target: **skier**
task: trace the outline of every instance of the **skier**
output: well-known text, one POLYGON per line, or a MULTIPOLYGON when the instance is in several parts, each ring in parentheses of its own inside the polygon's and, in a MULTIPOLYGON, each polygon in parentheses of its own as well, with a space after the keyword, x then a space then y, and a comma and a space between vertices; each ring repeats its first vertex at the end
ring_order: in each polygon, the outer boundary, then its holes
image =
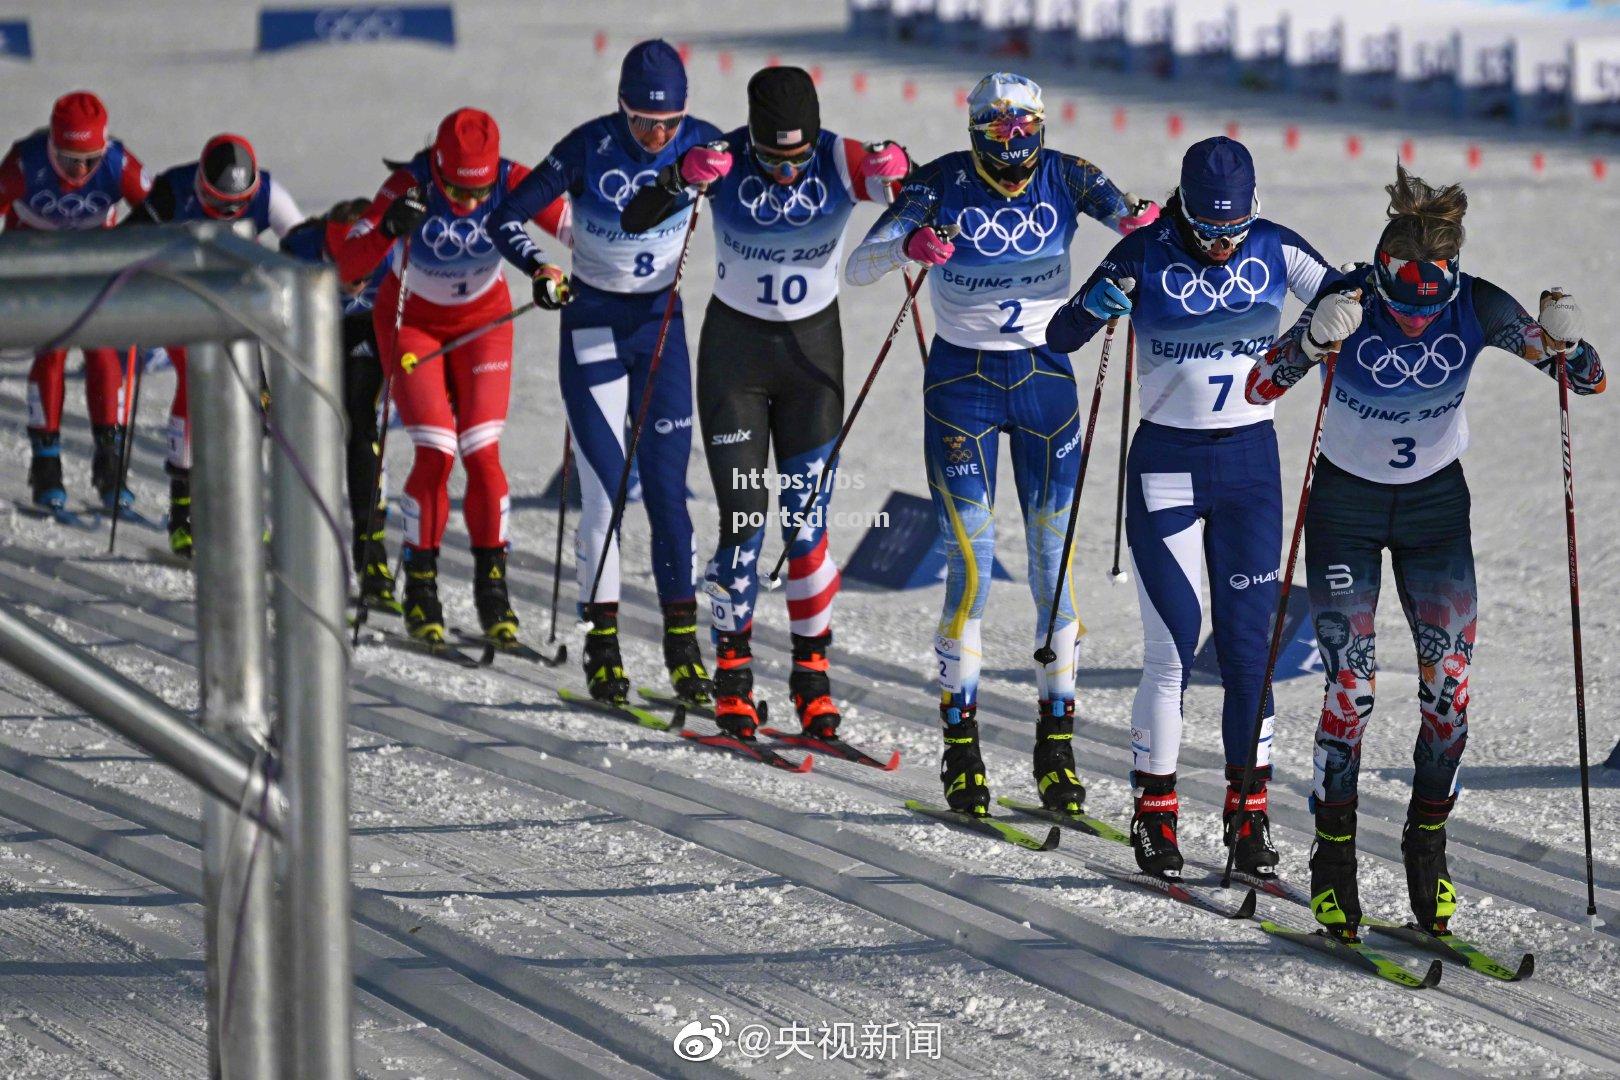
MULTIPOLYGON (((98 229, 112 225, 119 201, 136 208, 146 198, 151 182, 139 160, 107 132, 108 115, 102 101, 89 91, 76 91, 60 97, 53 105, 49 126, 14 143, 0 164, 0 208, 6 231, 98 229)), ((32 455, 29 476, 33 504, 46 510, 65 513, 67 501, 60 459, 60 423, 64 400, 65 348, 38 352, 28 377, 29 433, 32 455)), ((133 494, 118 487, 123 437, 124 372, 118 349, 85 349, 87 405, 93 432, 92 482, 104 507, 110 510, 133 503, 133 494)))
MULTIPOLYGON (((634 45, 622 61, 617 109, 573 129, 492 215, 491 236, 507 259, 531 276, 544 261, 522 226, 552 200, 567 195, 578 221, 571 273, 572 301, 560 318, 559 378, 582 487, 582 524, 576 533, 575 564, 581 614, 589 624, 583 668, 593 698, 626 701, 629 689, 618 641, 619 546, 608 532, 625 456, 626 428, 639 407, 691 210, 689 205, 645 234, 622 230, 619 217, 637 191, 693 148, 721 138, 718 127, 686 114, 687 76, 676 49, 660 39, 634 45)), ((677 696, 706 703, 713 689, 696 636, 695 544, 685 496, 693 407, 684 317, 677 297, 636 455, 652 537, 652 563, 663 614, 665 663, 677 696)))
MULTIPOLYGON (((852 256, 845 275, 852 284, 868 284, 911 261, 939 269, 929 282, 938 332, 929 349, 924 385, 924 448, 931 491, 949 563, 945 601, 935 640, 944 745, 940 777, 951 809, 987 815, 989 799, 976 722, 982 613, 987 599, 994 553, 994 488, 1000 432, 1007 431, 1028 542, 1030 587, 1037 611, 1036 639, 1043 640, 1059 573, 1068 514, 1082 450, 1074 375, 1069 361, 1048 345, 1045 324, 1069 292, 1068 248, 1082 217, 1091 217, 1125 235, 1157 219, 1158 205, 1123 192, 1093 164, 1044 146, 1044 110, 1040 87, 1025 76, 1000 71, 983 77, 968 96, 970 149, 946 154, 916 170, 852 256), (954 242, 941 227, 959 227, 954 242)), ((1059 659, 1037 668, 1038 705, 1033 774, 1045 806, 1078 810, 1084 797, 1071 752, 1078 624, 1071 576, 1052 639, 1059 659)))
POLYGON ((827 550, 826 516, 834 484, 829 476, 811 505, 843 417, 843 353, 837 296, 844 227, 856 201, 890 201, 892 185, 910 170, 906 152, 895 142, 863 144, 822 129, 818 96, 811 75, 797 67, 769 67, 753 74, 747 87, 748 123, 713 145, 694 145, 626 206, 621 222, 629 232, 645 232, 692 204, 695 189, 706 190, 714 209, 718 275, 700 336, 698 382, 700 422, 721 519, 718 549, 704 572, 718 667, 714 684, 719 725, 737 738, 752 738, 760 720, 753 696, 751 635, 770 492, 765 485, 766 456, 774 448, 789 572, 786 593, 792 644, 790 691, 803 732, 813 738, 835 738, 840 716, 830 685, 831 608, 841 577, 827 550))
POLYGON ((1176 773, 1183 721, 1183 697, 1201 627, 1204 567, 1208 569, 1212 628, 1224 691, 1222 723, 1228 787, 1223 814, 1225 843, 1237 846, 1234 865, 1246 874, 1272 874, 1278 859, 1269 836, 1267 789, 1272 705, 1266 701, 1255 784, 1245 805, 1238 806, 1240 784, 1261 702, 1270 623, 1277 601, 1282 515, 1279 462, 1271 407, 1247 403, 1239 391, 1258 357, 1276 339, 1288 293, 1312 299, 1330 267, 1296 232, 1262 217, 1252 158, 1242 143, 1216 136, 1189 147, 1161 222, 1118 243, 1048 326, 1048 344, 1065 352, 1080 347, 1107 319, 1129 315, 1139 339, 1142 418, 1128 453, 1126 529, 1139 595, 1144 644, 1143 671, 1132 709, 1133 848, 1140 869, 1156 875, 1177 876, 1183 864, 1177 841, 1176 773))
MULTIPOLYGON (((443 118, 432 144, 394 172, 334 250, 341 279, 365 278, 387 256, 390 270, 378 289, 373 314, 374 328, 397 410, 416 450, 402 499, 406 525, 404 611, 409 634, 432 647, 446 641, 437 580, 437 558, 449 513, 448 480, 458 449, 467 478, 464 512, 475 562, 474 598, 484 637, 502 645, 516 643, 519 622, 510 605, 506 575, 509 496, 498 447, 509 403, 513 334, 510 322, 438 358, 414 363, 450 340, 507 314, 512 307, 499 256, 486 228, 491 215, 529 170, 500 156, 498 125, 486 112, 462 107, 443 118), (396 339, 395 320, 402 287, 406 292, 403 323, 396 339)), ((542 263, 535 268, 535 301, 549 310, 561 307, 569 298, 568 278, 559 267, 542 263)))
POLYGON ((1398 594, 1414 638, 1420 674, 1415 772, 1401 844, 1411 905, 1418 926, 1442 934, 1456 908, 1456 891, 1445 866, 1446 823, 1457 797, 1457 771, 1467 737, 1468 673, 1475 641, 1478 608, 1470 528, 1470 498, 1460 461, 1470 436, 1462 402, 1476 358, 1487 344, 1518 355, 1555 378, 1555 354, 1566 355, 1571 386, 1579 395, 1603 392, 1606 377, 1596 350, 1582 338, 1581 309, 1562 288, 1542 292, 1537 319, 1498 286, 1459 270, 1467 196, 1459 184, 1436 189, 1397 166, 1388 215, 1371 263, 1328 285, 1247 379, 1248 401, 1268 404, 1297 383, 1341 341, 1305 526, 1306 561, 1314 627, 1328 679, 1316 740, 1312 806, 1317 830, 1310 861, 1313 912, 1328 931, 1353 941, 1361 919, 1355 853, 1357 786, 1361 741, 1374 704, 1374 623, 1384 549, 1391 551, 1398 594))
MULTIPOLYGON (((278 238, 285 236, 303 217, 289 193, 265 170, 260 169, 252 145, 240 135, 221 133, 208 140, 198 160, 168 169, 156 179, 146 200, 123 223, 129 225, 211 220, 251 220, 258 234, 270 229, 278 238)), ((187 353, 183 347, 171 346, 166 348, 178 376, 169 425, 169 451, 165 468, 170 477, 169 542, 172 553, 189 559, 194 545, 191 522, 189 406, 186 373, 187 353)))

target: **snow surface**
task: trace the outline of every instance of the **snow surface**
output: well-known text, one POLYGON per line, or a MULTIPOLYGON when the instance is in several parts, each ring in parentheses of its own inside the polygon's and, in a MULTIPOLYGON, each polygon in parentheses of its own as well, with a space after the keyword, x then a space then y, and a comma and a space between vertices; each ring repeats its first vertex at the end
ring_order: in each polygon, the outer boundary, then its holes
MULTIPOLYGON (((1456 928, 1500 954, 1537 953, 1534 982, 1498 985, 1450 964, 1439 990, 1408 993, 1097 872, 1131 865, 1126 850, 1071 833, 1056 853, 1036 855, 947 830, 904 811, 904 797, 938 798, 930 645, 940 590, 893 594, 848 587, 838 600, 835 674, 851 739, 905 755, 892 775, 818 757, 812 773, 793 777, 562 706, 552 690, 578 673, 508 664, 464 675, 369 645, 358 651, 351 766, 361 985, 359 1068, 375 1076, 642 1075, 950 1076, 1611 1074, 1620 1069, 1620 941, 1620 783, 1597 768, 1592 797, 1602 931, 1586 929, 1554 389, 1529 366, 1492 353, 1474 374, 1469 472, 1483 613, 1451 866, 1464 896, 1456 928), (732 1045, 708 1065, 683 1064, 670 1049, 677 1030, 714 1013, 741 1025, 940 1024, 940 1059, 748 1060, 732 1045)), ((189 157, 214 130, 240 130, 308 211, 376 188, 382 157, 415 149, 448 108, 476 103, 502 120, 509 156, 533 162, 572 125, 610 106, 621 49, 653 32, 692 43, 693 111, 727 127, 742 122, 745 78, 771 55, 821 69, 824 123, 859 138, 896 137, 923 159, 960 145, 963 119, 952 98, 991 66, 983 57, 887 50, 841 36, 842 6, 721 2, 458 5, 459 49, 390 46, 252 56, 252 5, 34 3, 35 64, 6 67, 5 131, 30 131, 60 92, 83 85, 103 93, 119 134, 155 169, 189 157)), ((193 793, 167 771, 9 670, 0 688, 0 1076, 197 1076, 204 1051, 193 793)), ((1559 283, 1583 299, 1591 340, 1620 356, 1620 315, 1605 302, 1617 261, 1598 229, 1620 200, 1589 175, 1582 146, 1549 144, 1545 176, 1532 173, 1528 140, 1413 118, 1399 131, 1325 108, 1116 78, 1086 79, 1020 63, 1047 86, 1053 144, 1089 156, 1127 188, 1160 198, 1173 184, 1181 145, 1235 121, 1257 157, 1267 215, 1298 229, 1336 263, 1369 255, 1396 146, 1411 133, 1421 174, 1469 181, 1468 267, 1526 298, 1559 283), (1287 122, 1304 128, 1298 152, 1283 150, 1287 122), (1164 135, 1170 111, 1186 120, 1180 140, 1164 135), (1470 141, 1484 150, 1477 173, 1464 166, 1470 141), (1367 146, 1354 161, 1342 149, 1352 132, 1367 146)), ((101 559, 104 542, 0 509, 0 593, 185 710, 197 705, 188 574, 136 558, 159 537, 123 529, 120 559, 101 559)), ((1094 814, 1127 817, 1129 705, 1141 654, 1134 587, 1108 583, 1119 422, 1117 353, 1078 536, 1085 637, 1079 755, 1094 814)), ((1614 404, 1606 397, 1574 403, 1591 751, 1600 762, 1620 734, 1613 712, 1620 591, 1614 404)), ((534 504, 557 465, 561 439, 550 315, 520 322, 514 402, 504 455, 513 486, 514 598, 532 636, 545 630, 556 516, 534 504)), ((1382 610, 1384 690, 1363 761, 1363 897, 1373 911, 1399 918, 1405 897, 1397 847, 1417 711, 1408 637, 1393 596, 1382 610)), ((985 623, 987 756, 995 792, 1029 796, 1031 623, 1019 522, 1007 515, 999 554, 1020 581, 995 587, 985 623)), ((917 365, 908 329, 847 446, 839 509, 877 511, 891 489, 923 495, 917 365)), ((1273 816, 1288 875, 1303 880, 1311 825, 1304 804, 1320 685, 1304 677, 1280 685, 1273 816)), ((1197 684, 1187 693, 1182 843, 1202 865, 1219 859, 1219 689, 1197 684)), ((644 520, 627 517, 625 650, 633 676, 652 685, 661 677, 644 520)), ((848 380, 861 378, 900 299, 899 280, 843 294, 848 380)), ((159 375, 146 390, 134 483, 145 507, 162 507, 162 408, 173 383, 159 375)), ((0 482, 8 499, 24 496, 23 363, 0 367, 0 445, 18 465, 0 482)), ((780 599, 761 599, 762 693, 785 704, 786 630, 780 599)), ((1289 397, 1279 412, 1286 500, 1292 505, 1309 434, 1311 401, 1289 397)), ((444 587, 452 620, 472 619, 465 536, 453 521, 444 587)), ((69 386, 66 465, 73 491, 88 492, 87 436, 77 382, 69 386)), ((687 278, 691 346, 713 275, 710 229, 701 228, 687 278)), ((689 473, 701 549, 717 534, 707 475, 696 448, 689 473)), ((1074 246, 1078 275, 1108 248, 1109 235, 1088 226, 1074 246)), ((1303 909, 1261 899, 1263 913, 1305 926, 1303 909)), ((1095 375, 1095 344, 1076 363, 1084 389, 1095 375)), ((409 454, 395 437, 390 462, 401 476, 409 454)), ((832 546, 845 559, 860 537, 843 533, 832 546)), ((857 209, 851 242, 876 212, 857 209)))

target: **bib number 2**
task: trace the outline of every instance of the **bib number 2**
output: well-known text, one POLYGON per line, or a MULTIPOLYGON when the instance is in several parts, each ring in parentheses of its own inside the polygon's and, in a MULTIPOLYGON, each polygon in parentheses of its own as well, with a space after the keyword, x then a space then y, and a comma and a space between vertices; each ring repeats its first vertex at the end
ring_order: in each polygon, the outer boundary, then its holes
POLYGON ((1022 312, 1021 301, 1008 299, 1000 302, 997 306, 1008 313, 1005 321, 1000 328, 1000 333, 1023 333, 1024 327, 1018 322, 1022 312))

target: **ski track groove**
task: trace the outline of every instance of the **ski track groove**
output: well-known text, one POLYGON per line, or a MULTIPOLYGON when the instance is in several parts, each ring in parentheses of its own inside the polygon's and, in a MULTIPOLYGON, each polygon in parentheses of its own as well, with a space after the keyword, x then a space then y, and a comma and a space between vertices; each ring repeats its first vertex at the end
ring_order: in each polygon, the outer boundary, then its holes
MULTIPOLYGON (((1469 995, 1476 1005, 1482 1004, 1480 998, 1494 998, 1497 1002, 1497 1007, 1493 1009, 1490 1005, 1483 1005, 1481 1011, 1489 1011, 1498 1012, 1503 1019, 1508 1019, 1504 1006, 1513 1006, 1522 1009, 1525 1004, 1532 1004, 1536 1011, 1551 1010, 1558 1008, 1558 1005, 1551 1003, 1527 1002, 1514 1000, 1512 996, 1506 993, 1500 992, 1506 990, 1506 987, 1490 987, 1485 994, 1469 995), (1494 994, 1487 992, 1491 990, 1499 991, 1494 994)), ((1533 1041, 1542 1041, 1535 1038, 1536 1029, 1523 1024, 1515 1023, 1510 1026, 1517 1029, 1517 1033, 1524 1037, 1529 1037, 1533 1041)), ((884 791, 878 788, 874 788, 872 784, 860 784, 859 786, 869 790, 873 790, 882 797, 889 797, 893 793, 884 791)), ((1587 1064, 1593 1064, 1594 1060, 1581 1055, 1587 1064)), ((608 802, 600 803, 606 808, 612 809, 613 808, 608 802)), ((841 781, 848 782, 848 776, 839 776, 841 781)), ((1555 1045, 1548 1047, 1552 1049, 1560 1049, 1555 1045)), ((1596 1063, 1602 1063, 1601 1055, 1596 1063)), ((1559 1035, 1560 1033, 1549 1032, 1549 1034, 1559 1035)), ((1590 1044, 1587 1040, 1582 1040, 1583 1043, 1590 1044)), ((1114 847, 1115 845, 1108 844, 1107 847, 1114 847)), ((1612 1052, 1612 1047, 1606 1048, 1612 1052)), ((1097 843, 1106 843, 1099 840, 1097 843)), ((1463 978, 1468 978, 1465 973, 1463 978)), ((501 771, 498 767, 495 771, 501 771)), ((521 681, 531 681, 526 679, 521 681)), ((1463 974, 1460 970, 1458 974, 1463 974)), ((1291 907, 1294 905, 1287 905, 1291 907)))

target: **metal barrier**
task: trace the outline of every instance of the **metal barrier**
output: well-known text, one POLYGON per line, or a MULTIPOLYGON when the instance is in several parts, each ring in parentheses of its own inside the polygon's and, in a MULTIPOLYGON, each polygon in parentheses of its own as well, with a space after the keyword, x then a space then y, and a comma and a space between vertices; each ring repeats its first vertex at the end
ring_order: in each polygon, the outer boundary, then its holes
POLYGON ((202 727, 196 725, 89 655, 14 612, 0 609, 0 659, 54 690, 179 772, 208 794, 203 810, 210 1074, 232 1080, 337 1080, 351 1076, 351 975, 348 855, 346 586, 341 541, 324 515, 340 504, 342 429, 337 285, 332 270, 292 261, 215 223, 84 233, 32 232, 0 235, 0 348, 189 343, 195 525, 201 537, 195 558, 202 727), (277 714, 267 708, 268 648, 262 427, 258 351, 262 351, 280 437, 271 453, 269 510, 277 714))

